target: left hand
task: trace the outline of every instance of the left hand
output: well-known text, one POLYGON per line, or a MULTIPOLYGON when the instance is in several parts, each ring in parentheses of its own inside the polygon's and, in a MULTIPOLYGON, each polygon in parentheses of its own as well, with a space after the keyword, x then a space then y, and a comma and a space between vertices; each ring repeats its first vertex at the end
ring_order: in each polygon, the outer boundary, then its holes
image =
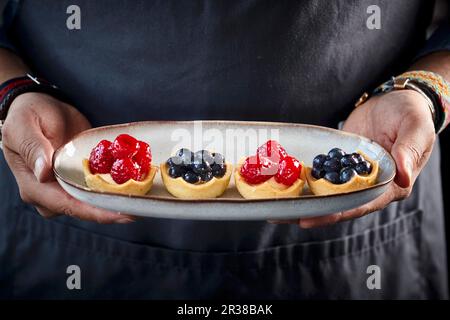
POLYGON ((322 226, 360 217, 370 213, 384 208, 393 201, 397 201, 408 197, 412 190, 415 180, 429 159, 435 140, 435 131, 431 113, 424 98, 417 92, 410 90, 400 90, 373 97, 353 111, 346 121, 343 130, 361 135, 373 140, 390 152, 396 163, 397 173, 394 182, 390 184, 388 190, 380 197, 360 207, 351 210, 313 218, 307 218, 296 221, 302 229, 322 226))

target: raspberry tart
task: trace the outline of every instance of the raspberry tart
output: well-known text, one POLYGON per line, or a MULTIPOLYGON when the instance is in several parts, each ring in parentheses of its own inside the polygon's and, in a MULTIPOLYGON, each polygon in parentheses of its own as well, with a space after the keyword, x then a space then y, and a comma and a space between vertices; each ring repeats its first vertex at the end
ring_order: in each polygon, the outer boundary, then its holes
POLYGON ((378 162, 370 159, 369 157, 360 151, 348 154, 338 148, 334 148, 326 154, 319 154, 314 158, 312 167, 306 169, 306 176, 309 187, 314 194, 319 195, 324 195, 350 192, 352 191, 365 188, 374 185, 378 176, 379 168, 378 162))
POLYGON ((194 153, 188 149, 184 148, 177 151, 175 155, 170 158, 164 163, 160 165, 161 171, 161 176, 166 189, 174 196, 178 198, 189 199, 215 198, 223 194, 228 186, 232 171, 232 165, 226 162, 224 156, 218 153, 212 153, 206 150, 201 150, 194 153))
POLYGON ((118 193, 130 195, 143 195, 149 192, 152 186, 155 175, 158 169, 151 165, 152 158, 150 145, 143 141, 140 141, 129 135, 125 134, 120 134, 113 142, 106 140, 102 140, 92 149, 89 159, 83 159, 83 169, 87 186, 96 191, 118 193))
POLYGON ((302 163, 294 157, 288 154, 286 151, 277 141, 269 140, 257 149, 256 155, 251 156, 241 161, 235 171, 235 184, 240 194, 247 199, 276 198, 296 197, 302 194, 303 188, 305 184, 304 172, 302 163))

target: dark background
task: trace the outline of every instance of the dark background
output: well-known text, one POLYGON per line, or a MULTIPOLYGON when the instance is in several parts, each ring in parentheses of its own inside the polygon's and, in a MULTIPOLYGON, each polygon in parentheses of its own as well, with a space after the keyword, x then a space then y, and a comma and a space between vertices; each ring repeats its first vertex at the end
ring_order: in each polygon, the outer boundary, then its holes
MULTIPOLYGON (((441 155, 442 181, 444 198, 445 214, 446 219, 445 220, 447 239, 447 257, 450 257, 450 197, 447 196, 450 192, 450 128, 448 128, 440 135, 441 155)), ((444 16, 448 8, 441 7, 443 1, 437 1, 438 6, 436 10, 438 16, 444 16)), ((4 0, 0 0, 0 12, 3 12, 4 5, 8 1, 4 0)), ((0 24, 2 19, 0 14, 0 24)), ((449 266, 449 274, 450 272, 450 264, 449 266)), ((450 284, 450 277, 449 282, 450 284)))

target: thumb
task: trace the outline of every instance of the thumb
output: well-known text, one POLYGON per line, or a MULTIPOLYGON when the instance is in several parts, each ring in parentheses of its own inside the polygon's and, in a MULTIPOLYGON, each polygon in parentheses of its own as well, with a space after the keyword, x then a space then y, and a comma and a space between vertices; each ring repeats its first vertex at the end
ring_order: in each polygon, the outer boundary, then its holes
POLYGON ((32 169, 34 174, 39 182, 46 182, 51 180, 54 178, 52 170, 52 159, 54 151, 53 146, 47 146, 47 144, 50 144, 48 140, 44 139, 40 142, 42 143, 41 148, 37 150, 36 154, 33 154, 32 165, 32 169))
POLYGON ((397 169, 397 173, 395 179, 395 183, 402 188, 409 188, 412 184, 413 166, 412 157, 407 145, 396 143, 393 147, 391 153, 395 161, 397 169))
POLYGON ((17 126, 12 133, 8 132, 6 136, 9 138, 4 140, 7 147, 21 156, 27 166, 34 174, 39 182, 45 182, 53 179, 52 168, 52 160, 54 149, 50 141, 46 138, 38 124, 34 123, 31 123, 27 126, 17 126))
POLYGON ((400 126, 396 139, 392 147, 391 152, 396 164, 397 170, 395 181, 396 184, 402 188, 408 188, 412 186, 417 175, 423 165, 426 154, 432 148, 434 135, 430 135, 427 130, 422 130, 422 126, 420 124, 412 122, 404 121, 400 126))

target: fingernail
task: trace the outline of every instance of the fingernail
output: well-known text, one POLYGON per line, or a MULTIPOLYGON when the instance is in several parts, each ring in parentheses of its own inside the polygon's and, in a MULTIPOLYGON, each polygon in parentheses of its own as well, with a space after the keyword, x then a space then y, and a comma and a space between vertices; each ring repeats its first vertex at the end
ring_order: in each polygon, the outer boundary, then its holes
POLYGON ((120 219, 116 221, 117 223, 122 224, 126 224, 130 223, 135 222, 135 220, 128 218, 122 218, 124 219, 120 219))
POLYGON ((41 177, 41 176, 44 169, 45 161, 45 159, 41 156, 37 158, 34 165, 34 171, 33 169, 34 174, 39 182, 41 177))

